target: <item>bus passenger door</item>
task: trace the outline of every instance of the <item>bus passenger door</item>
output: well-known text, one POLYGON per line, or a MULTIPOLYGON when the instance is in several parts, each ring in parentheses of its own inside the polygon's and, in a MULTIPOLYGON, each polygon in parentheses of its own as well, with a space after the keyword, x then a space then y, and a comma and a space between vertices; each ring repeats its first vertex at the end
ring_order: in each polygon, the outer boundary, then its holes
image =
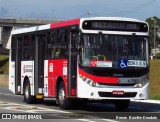
POLYGON ((76 43, 78 39, 78 31, 71 31, 70 34, 69 46, 68 51, 69 51, 68 68, 68 96, 76 96, 77 82, 77 47, 76 43))
POLYGON ((45 35, 39 35, 35 37, 35 59, 34 63, 35 61, 34 66, 34 79, 35 77, 34 81, 35 85, 34 91, 35 89, 35 95, 39 94, 43 94, 44 82, 44 51, 45 53, 44 49, 45 37, 46 39, 45 35))
POLYGON ((21 58, 22 48, 21 50, 22 44, 22 38, 19 38, 15 40, 16 44, 16 48, 15 59, 15 93, 17 94, 21 94, 21 58))

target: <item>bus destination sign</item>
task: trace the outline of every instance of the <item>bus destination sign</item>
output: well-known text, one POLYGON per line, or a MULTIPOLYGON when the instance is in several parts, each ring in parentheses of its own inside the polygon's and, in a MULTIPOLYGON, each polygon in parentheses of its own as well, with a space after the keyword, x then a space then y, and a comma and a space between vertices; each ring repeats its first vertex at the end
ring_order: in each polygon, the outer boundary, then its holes
POLYGON ((123 21, 112 21, 108 20, 104 21, 105 20, 101 21, 97 21, 95 20, 91 21, 87 20, 89 21, 84 21, 82 25, 82 28, 86 30, 100 30, 115 31, 125 31, 140 32, 148 32, 148 27, 146 23, 133 22, 123 21))

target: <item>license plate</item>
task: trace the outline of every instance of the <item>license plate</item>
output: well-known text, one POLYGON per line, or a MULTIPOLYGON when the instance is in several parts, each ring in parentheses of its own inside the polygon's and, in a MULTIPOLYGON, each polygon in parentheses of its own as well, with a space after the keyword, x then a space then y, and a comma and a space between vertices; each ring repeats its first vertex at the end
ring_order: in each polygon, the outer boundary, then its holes
POLYGON ((124 91, 113 91, 112 94, 115 95, 124 95, 124 91))

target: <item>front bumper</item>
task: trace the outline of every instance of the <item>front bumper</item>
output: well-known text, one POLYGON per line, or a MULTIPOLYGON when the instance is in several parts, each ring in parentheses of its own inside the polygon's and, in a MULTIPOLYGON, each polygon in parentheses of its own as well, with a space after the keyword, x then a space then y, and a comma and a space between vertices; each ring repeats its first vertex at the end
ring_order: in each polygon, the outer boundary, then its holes
POLYGON ((113 87, 109 87, 103 88, 93 87, 87 84, 83 81, 81 80, 83 79, 79 79, 78 81, 77 88, 77 97, 80 98, 85 98, 98 100, 109 99, 124 99, 137 100, 148 99, 149 91, 149 83, 148 83, 144 86, 141 88, 130 88, 126 86, 113 87), (124 95, 113 95, 112 92, 115 91, 124 91, 124 95))

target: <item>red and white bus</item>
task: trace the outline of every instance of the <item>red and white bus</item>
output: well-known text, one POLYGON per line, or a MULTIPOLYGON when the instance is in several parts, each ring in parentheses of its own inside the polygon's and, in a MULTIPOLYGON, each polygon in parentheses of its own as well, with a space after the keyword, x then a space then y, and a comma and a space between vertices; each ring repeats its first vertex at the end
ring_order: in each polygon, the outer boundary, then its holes
POLYGON ((77 100, 92 100, 100 102, 113 102, 118 110, 123 110, 127 109, 131 100, 139 100, 148 98, 149 78, 148 36, 149 28, 147 23, 136 19, 111 17, 94 17, 92 18, 83 18, 40 26, 14 30, 12 34, 9 69, 9 89, 16 94, 24 95, 24 101, 27 103, 31 103, 38 99, 51 98, 56 99, 61 109, 65 109, 72 105, 73 102, 77 100))

